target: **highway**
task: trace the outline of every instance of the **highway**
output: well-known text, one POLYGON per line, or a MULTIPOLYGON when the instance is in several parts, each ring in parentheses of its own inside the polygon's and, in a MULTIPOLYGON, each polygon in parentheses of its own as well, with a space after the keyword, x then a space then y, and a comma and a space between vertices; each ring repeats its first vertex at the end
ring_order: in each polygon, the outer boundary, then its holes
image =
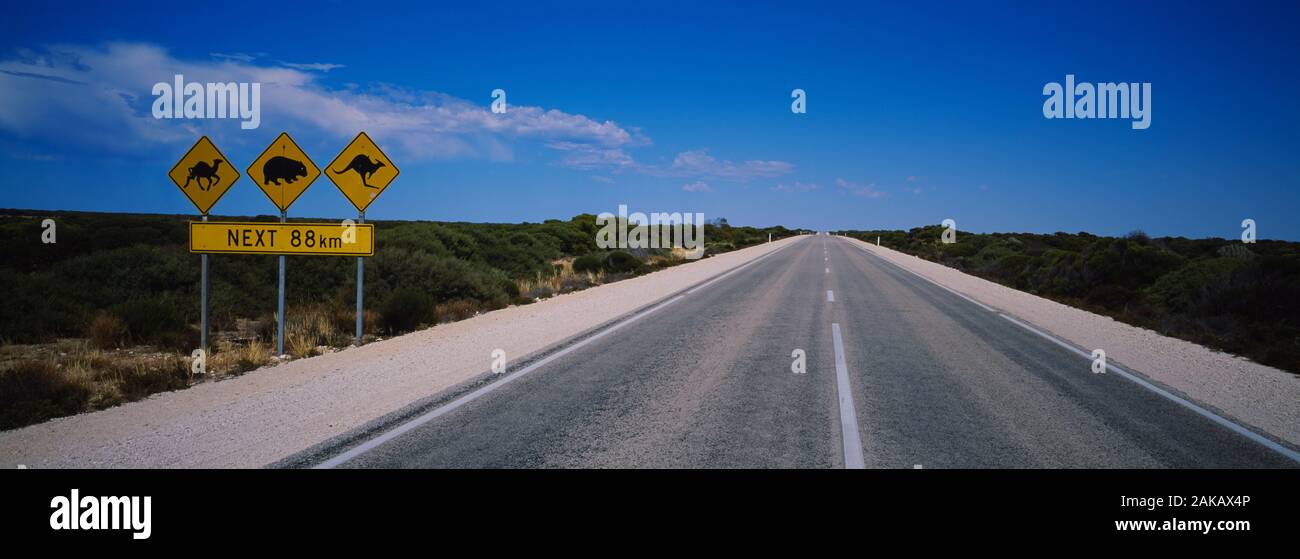
POLYGON ((986 308, 884 261, 842 238, 811 236, 630 317, 481 388, 331 453, 318 467, 371 468, 857 468, 1215 468, 1296 467, 1292 459, 1120 374, 1094 374, 1089 359, 986 308), (793 351, 806 354, 806 373, 792 372, 793 351))

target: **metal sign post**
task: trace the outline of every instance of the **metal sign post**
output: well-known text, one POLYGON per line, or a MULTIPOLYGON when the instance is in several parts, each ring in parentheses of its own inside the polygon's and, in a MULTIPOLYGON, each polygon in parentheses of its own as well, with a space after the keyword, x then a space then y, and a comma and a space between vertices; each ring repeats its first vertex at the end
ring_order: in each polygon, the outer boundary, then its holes
MULTIPOLYGON (((321 174, 319 170, 307 155, 286 132, 282 132, 253 162, 247 169, 248 175, 280 211, 280 223, 285 224, 287 210, 321 174)), ((285 318, 285 257, 282 253, 279 257, 277 355, 284 356, 285 318)))
MULTIPOLYGON (((200 213, 203 222, 207 222, 210 209, 240 179, 240 174, 227 158, 207 137, 203 135, 168 172, 168 177, 195 206, 200 213)), ((200 315, 201 329, 200 348, 206 356, 209 347, 208 294, 209 275, 207 254, 201 255, 200 315)))
MULTIPOLYGON (((400 172, 396 166, 363 130, 326 167, 333 172, 325 174, 359 211, 359 223, 364 223, 365 209, 390 185, 400 172)), ((355 345, 360 347, 364 332, 364 259, 358 255, 357 263, 356 328, 355 345)))
MULTIPOLYGON (((362 344, 364 313, 363 297, 364 273, 364 257, 357 256, 357 280, 356 303, 356 329, 355 346, 358 347, 362 344)), ((365 218, 365 212, 359 212, 358 224, 364 224, 365 218)))
MULTIPOLYGON (((286 262, 285 257, 282 253, 279 257, 278 290, 278 317, 277 340, 277 356, 285 355, 284 348, 285 322, 285 270, 286 262)), ((280 216, 280 222, 285 224, 286 218, 286 212, 282 210, 280 216)))
MULTIPOLYGON (((209 281, 208 254, 201 254, 201 340, 200 347, 206 356, 208 349, 208 285, 209 281)), ((208 222, 208 217, 205 213, 202 217, 204 222, 208 222)))

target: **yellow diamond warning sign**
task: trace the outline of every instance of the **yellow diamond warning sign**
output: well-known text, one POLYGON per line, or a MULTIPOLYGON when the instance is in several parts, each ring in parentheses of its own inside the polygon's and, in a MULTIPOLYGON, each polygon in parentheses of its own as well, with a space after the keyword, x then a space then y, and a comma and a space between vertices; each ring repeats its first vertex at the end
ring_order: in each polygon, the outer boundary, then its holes
POLYGON ((354 205, 362 213, 399 174, 399 170, 369 137, 365 132, 361 132, 327 167, 327 176, 354 205))
POLYGON ((171 170, 168 175, 171 179, 191 201, 201 214, 206 215, 214 204, 236 183, 240 176, 237 170, 207 137, 203 135, 171 170))
POLYGON ((287 133, 281 133, 276 139, 247 169, 248 175, 281 211, 285 211, 320 175, 320 171, 305 153, 292 139, 287 133))

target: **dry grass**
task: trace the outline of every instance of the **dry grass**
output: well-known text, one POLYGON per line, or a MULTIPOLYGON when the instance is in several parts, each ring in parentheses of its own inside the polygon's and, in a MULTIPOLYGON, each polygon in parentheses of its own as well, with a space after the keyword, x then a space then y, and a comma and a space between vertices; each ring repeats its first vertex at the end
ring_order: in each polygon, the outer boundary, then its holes
POLYGON ((520 296, 532 300, 539 300, 558 294, 575 291, 602 284, 606 278, 604 272, 574 272, 573 267, 573 257, 552 261, 555 273, 551 275, 544 275, 540 271, 534 279, 517 280, 520 296))
MULTIPOLYGON (((144 398, 154 393, 183 388, 203 379, 192 377, 190 355, 156 350, 148 346, 119 349, 125 342, 125 329, 120 318, 102 312, 87 326, 88 339, 64 339, 54 343, 23 345, 0 344, 0 429, 15 428, 62 416, 101 409, 144 398)), ((214 378, 250 371, 276 362, 274 352, 275 316, 238 321, 234 331, 217 333, 206 369, 209 377, 214 378)), ((303 358, 352 344, 355 325, 355 311, 321 305, 291 308, 287 311, 286 349, 292 357, 303 358)), ((476 302, 452 302, 446 311, 449 315, 472 315, 479 311, 476 302)), ((378 317, 373 311, 365 311, 365 325, 367 333, 373 333, 378 317)))
POLYGON ((285 337, 286 350, 292 357, 301 358, 317 355, 321 353, 320 347, 345 347, 353 342, 352 329, 340 329, 340 325, 353 324, 355 313, 344 313, 322 306, 290 308, 286 314, 285 337))
POLYGON ((475 316, 480 310, 480 305, 477 301, 463 300, 454 300, 435 305, 434 310, 434 314, 440 322, 450 322, 462 320, 475 316))
POLYGON ((0 428, 14 428, 61 416, 106 408, 146 397, 153 393, 187 387, 190 383, 188 358, 174 354, 145 351, 106 351, 93 348, 86 340, 62 340, 56 343, 20 346, 6 346, 0 366, 0 428))
POLYGON ((127 338, 127 325, 121 318, 111 312, 100 310, 94 317, 87 328, 86 334, 92 344, 98 349, 115 349, 123 346, 127 338))
POLYGON ((238 374, 259 368, 272 362, 273 350, 270 344, 258 339, 253 339, 245 343, 240 343, 230 339, 226 339, 218 342, 208 362, 208 371, 214 376, 223 376, 233 374, 238 374))

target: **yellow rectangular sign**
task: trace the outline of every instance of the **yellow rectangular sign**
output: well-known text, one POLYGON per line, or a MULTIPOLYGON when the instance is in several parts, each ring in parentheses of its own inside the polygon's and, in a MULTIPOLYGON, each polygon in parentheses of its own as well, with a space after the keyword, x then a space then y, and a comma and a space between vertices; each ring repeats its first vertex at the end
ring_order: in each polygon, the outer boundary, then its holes
POLYGON ((197 253, 280 254, 295 255, 374 256, 374 224, 312 223, 233 222, 190 222, 190 251, 197 253))

